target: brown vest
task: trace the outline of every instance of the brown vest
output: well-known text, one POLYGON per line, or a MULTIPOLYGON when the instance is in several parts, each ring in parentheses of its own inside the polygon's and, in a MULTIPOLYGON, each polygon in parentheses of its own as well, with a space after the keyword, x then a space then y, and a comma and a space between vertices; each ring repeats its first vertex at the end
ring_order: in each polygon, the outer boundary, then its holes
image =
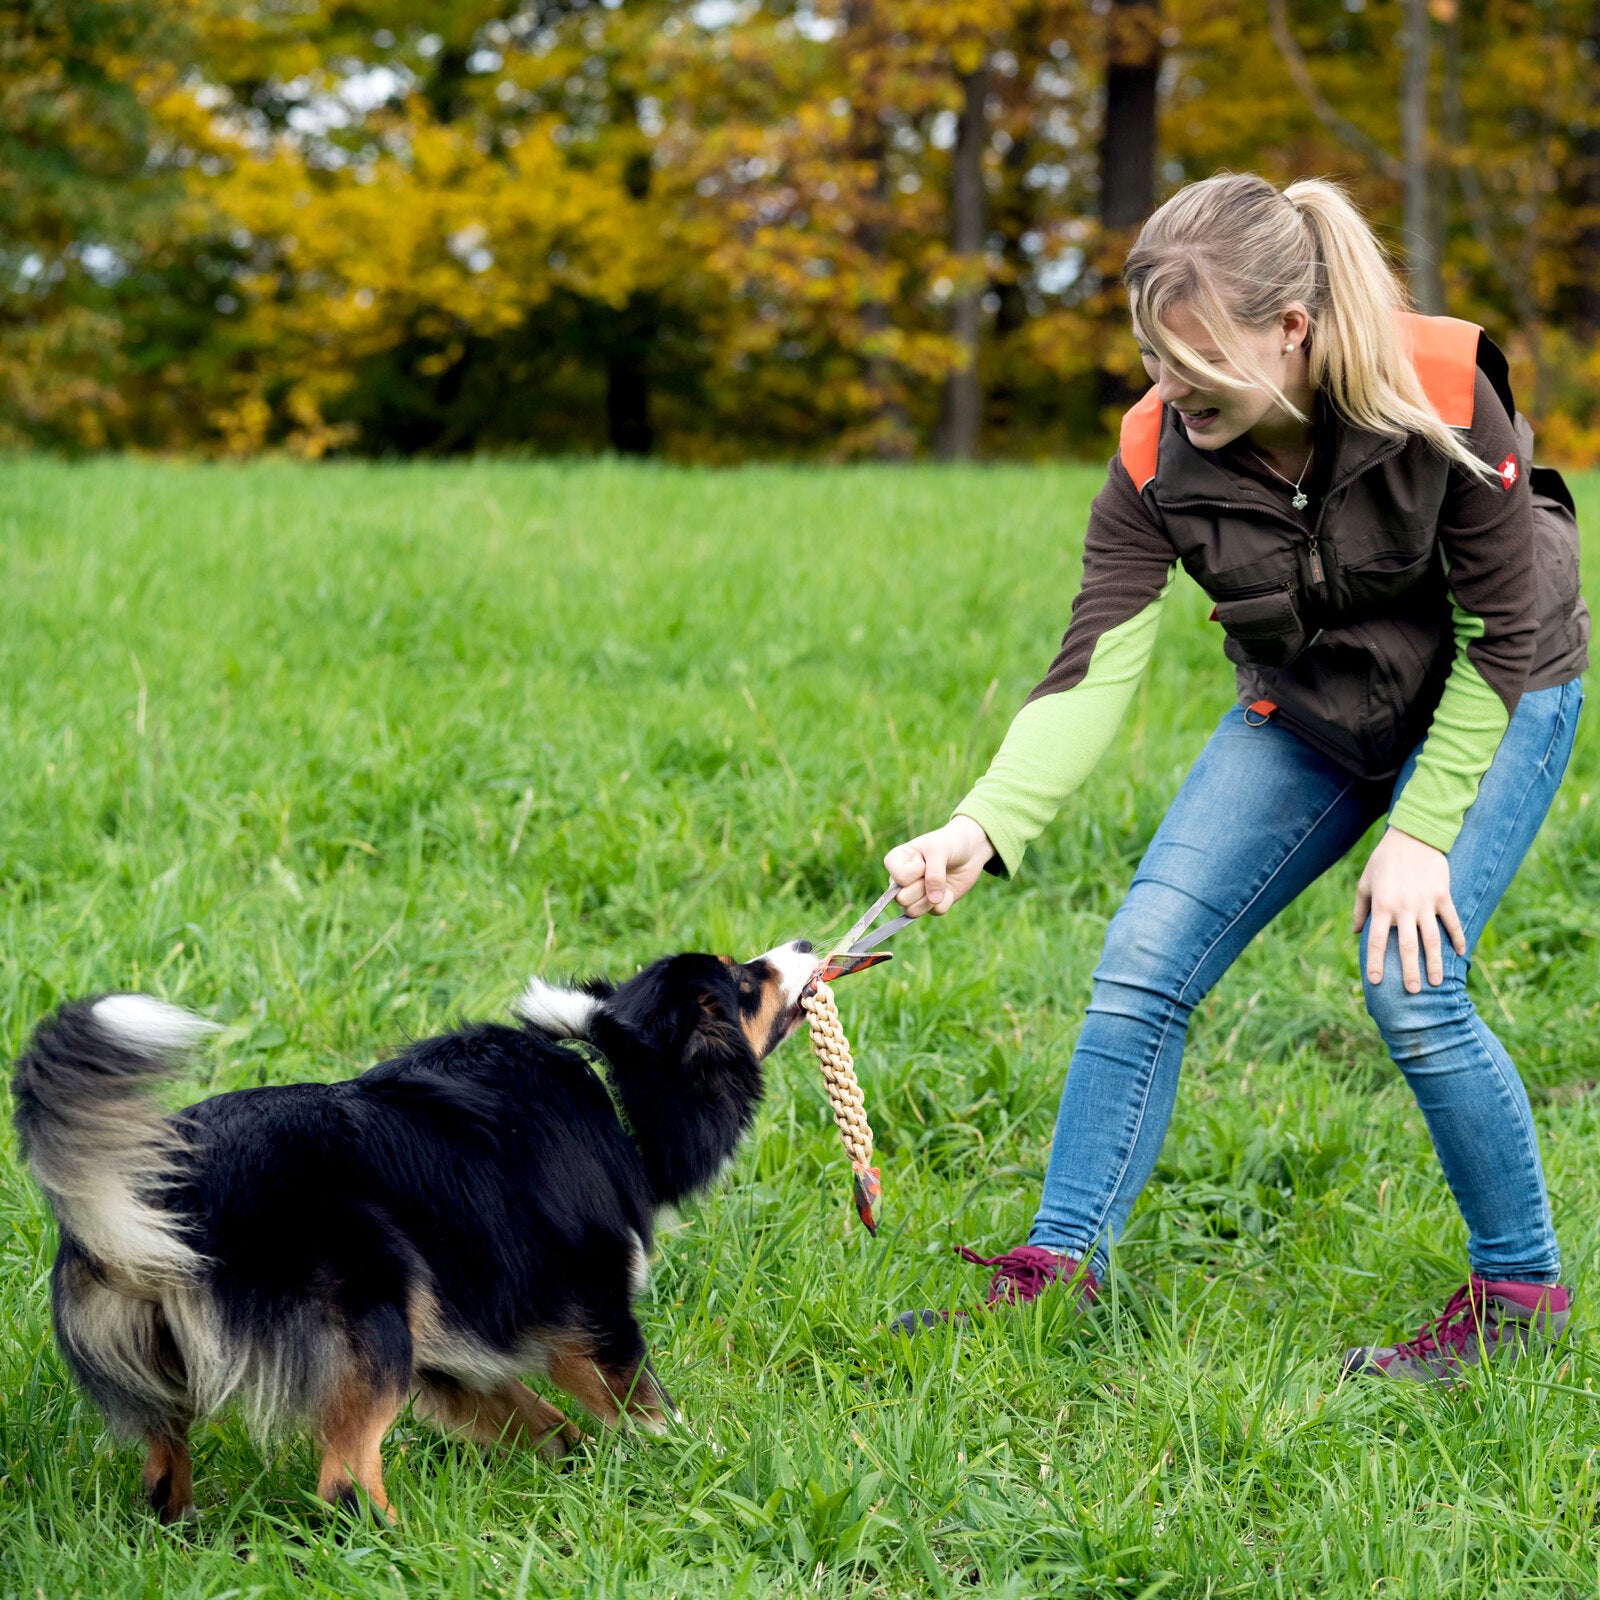
MULTIPOLYGON (((1123 418, 1120 459, 1188 571, 1215 603, 1214 617, 1226 631, 1225 651, 1236 665, 1241 704, 1269 700, 1286 723, 1350 771, 1370 778, 1393 774, 1425 735, 1453 660, 1454 635, 1437 524, 1452 468, 1426 441, 1343 427, 1323 504, 1311 531, 1277 498, 1190 444, 1179 421, 1151 390, 1123 418)), ((1535 467, 1532 478, 1537 569, 1538 635, 1528 689, 1566 682, 1585 667, 1588 619, 1577 584, 1578 533, 1570 496, 1558 472, 1535 467)), ((1419 379, 1442 420, 1456 429, 1472 425, 1476 370, 1481 363, 1516 423, 1522 461, 1532 459, 1532 433, 1513 407, 1502 354, 1477 326, 1450 318, 1403 317, 1419 379)))

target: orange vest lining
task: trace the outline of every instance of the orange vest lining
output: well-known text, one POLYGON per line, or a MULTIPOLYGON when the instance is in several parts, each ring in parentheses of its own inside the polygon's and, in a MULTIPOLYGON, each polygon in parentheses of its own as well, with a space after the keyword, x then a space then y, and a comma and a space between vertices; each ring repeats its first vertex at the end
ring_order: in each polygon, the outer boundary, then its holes
MULTIPOLYGON (((1478 326, 1458 319, 1403 313, 1398 320, 1414 367, 1431 404, 1449 427, 1468 428, 1473 421, 1478 343, 1481 331, 1478 326)), ((1119 445, 1120 459, 1139 493, 1155 475, 1163 408, 1153 387, 1122 418, 1119 445)))

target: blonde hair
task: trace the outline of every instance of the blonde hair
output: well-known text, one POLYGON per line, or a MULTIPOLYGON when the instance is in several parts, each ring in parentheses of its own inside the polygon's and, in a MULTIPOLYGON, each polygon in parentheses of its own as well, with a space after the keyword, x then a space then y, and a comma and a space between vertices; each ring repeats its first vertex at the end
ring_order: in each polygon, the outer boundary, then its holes
POLYGON ((1349 424, 1383 435, 1421 435, 1444 457, 1488 478, 1493 472, 1434 411, 1412 364, 1396 318, 1410 303, 1370 225, 1338 184, 1322 179, 1302 179, 1281 191, 1255 174, 1223 174, 1185 186, 1145 222, 1123 269, 1136 334, 1162 357, 1205 384, 1237 389, 1260 387, 1297 420, 1308 421, 1254 359, 1240 333, 1269 327, 1296 300, 1306 307, 1312 327, 1306 343, 1310 382, 1349 424), (1163 320, 1179 304, 1195 316, 1234 369, 1224 372, 1172 333, 1163 320))

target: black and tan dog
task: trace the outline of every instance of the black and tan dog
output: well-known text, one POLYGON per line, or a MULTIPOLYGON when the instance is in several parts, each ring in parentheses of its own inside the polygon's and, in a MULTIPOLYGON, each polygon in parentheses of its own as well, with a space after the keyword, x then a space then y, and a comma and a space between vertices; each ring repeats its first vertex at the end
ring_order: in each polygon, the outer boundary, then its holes
POLYGON ((732 1156, 762 1093, 761 1060, 797 1026, 800 996, 818 968, 802 940, 745 963, 701 953, 664 957, 618 987, 598 980, 564 990, 535 979, 518 1003, 521 1025, 477 1024, 419 1042, 351 1081, 241 1090, 165 1115, 146 1092, 213 1024, 147 995, 116 994, 66 1003, 38 1028, 14 1071, 15 1119, 28 1161, 60 1224, 52 1290, 56 1335, 70 1367, 119 1435, 147 1441, 144 1491, 165 1522, 193 1509, 188 1430, 195 1419, 236 1403, 259 1428, 309 1427, 323 1450, 318 1492, 334 1502, 364 1493, 387 1513, 379 1445, 408 1398, 435 1424, 485 1442, 519 1442, 558 1457, 580 1437, 560 1411, 519 1381, 527 1372, 545 1375, 608 1425, 627 1420, 658 1429, 676 1409, 651 1367, 632 1305, 644 1282, 655 1210, 707 1185, 732 1156), (603 1076, 563 1039, 584 1040, 606 1069, 603 1076))

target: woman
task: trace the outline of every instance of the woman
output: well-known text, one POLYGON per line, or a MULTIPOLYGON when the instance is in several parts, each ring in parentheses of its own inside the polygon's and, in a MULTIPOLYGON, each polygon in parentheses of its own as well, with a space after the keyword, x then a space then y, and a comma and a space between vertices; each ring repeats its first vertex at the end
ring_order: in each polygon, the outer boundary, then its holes
MULTIPOLYGON (((1281 191, 1254 175, 1224 175, 1184 188, 1147 222, 1123 275, 1151 389, 1129 413, 1087 529, 1082 586, 1059 655, 1014 721, 994 761, 945 826, 894 848, 885 859, 908 912, 945 914, 985 870, 1006 876, 1107 749, 1153 647, 1160 607, 1180 561, 1213 600, 1240 689, 1162 822, 1111 925, 1063 1093, 1042 1199, 1027 1243, 994 1259, 989 1304, 1026 1302, 1057 1281, 1087 1301, 1158 1154, 1172 1110, 1189 1015, 1257 932, 1388 813, 1388 827, 1360 877, 1354 910, 1368 1010, 1418 1101, 1469 1234, 1469 1282, 1411 1342, 1349 1351, 1345 1371, 1434 1382, 1481 1358, 1560 1335, 1570 1315, 1528 1101, 1511 1062, 1466 995, 1471 950, 1545 817, 1570 754, 1581 698, 1589 620, 1577 590, 1577 529, 1559 476, 1531 468, 1531 432, 1514 411, 1502 355, 1472 324, 1404 314, 1403 295, 1367 222, 1335 185, 1310 179, 1281 191)), ((900 1318, 908 1333, 940 1318, 924 1310, 900 1318)))

